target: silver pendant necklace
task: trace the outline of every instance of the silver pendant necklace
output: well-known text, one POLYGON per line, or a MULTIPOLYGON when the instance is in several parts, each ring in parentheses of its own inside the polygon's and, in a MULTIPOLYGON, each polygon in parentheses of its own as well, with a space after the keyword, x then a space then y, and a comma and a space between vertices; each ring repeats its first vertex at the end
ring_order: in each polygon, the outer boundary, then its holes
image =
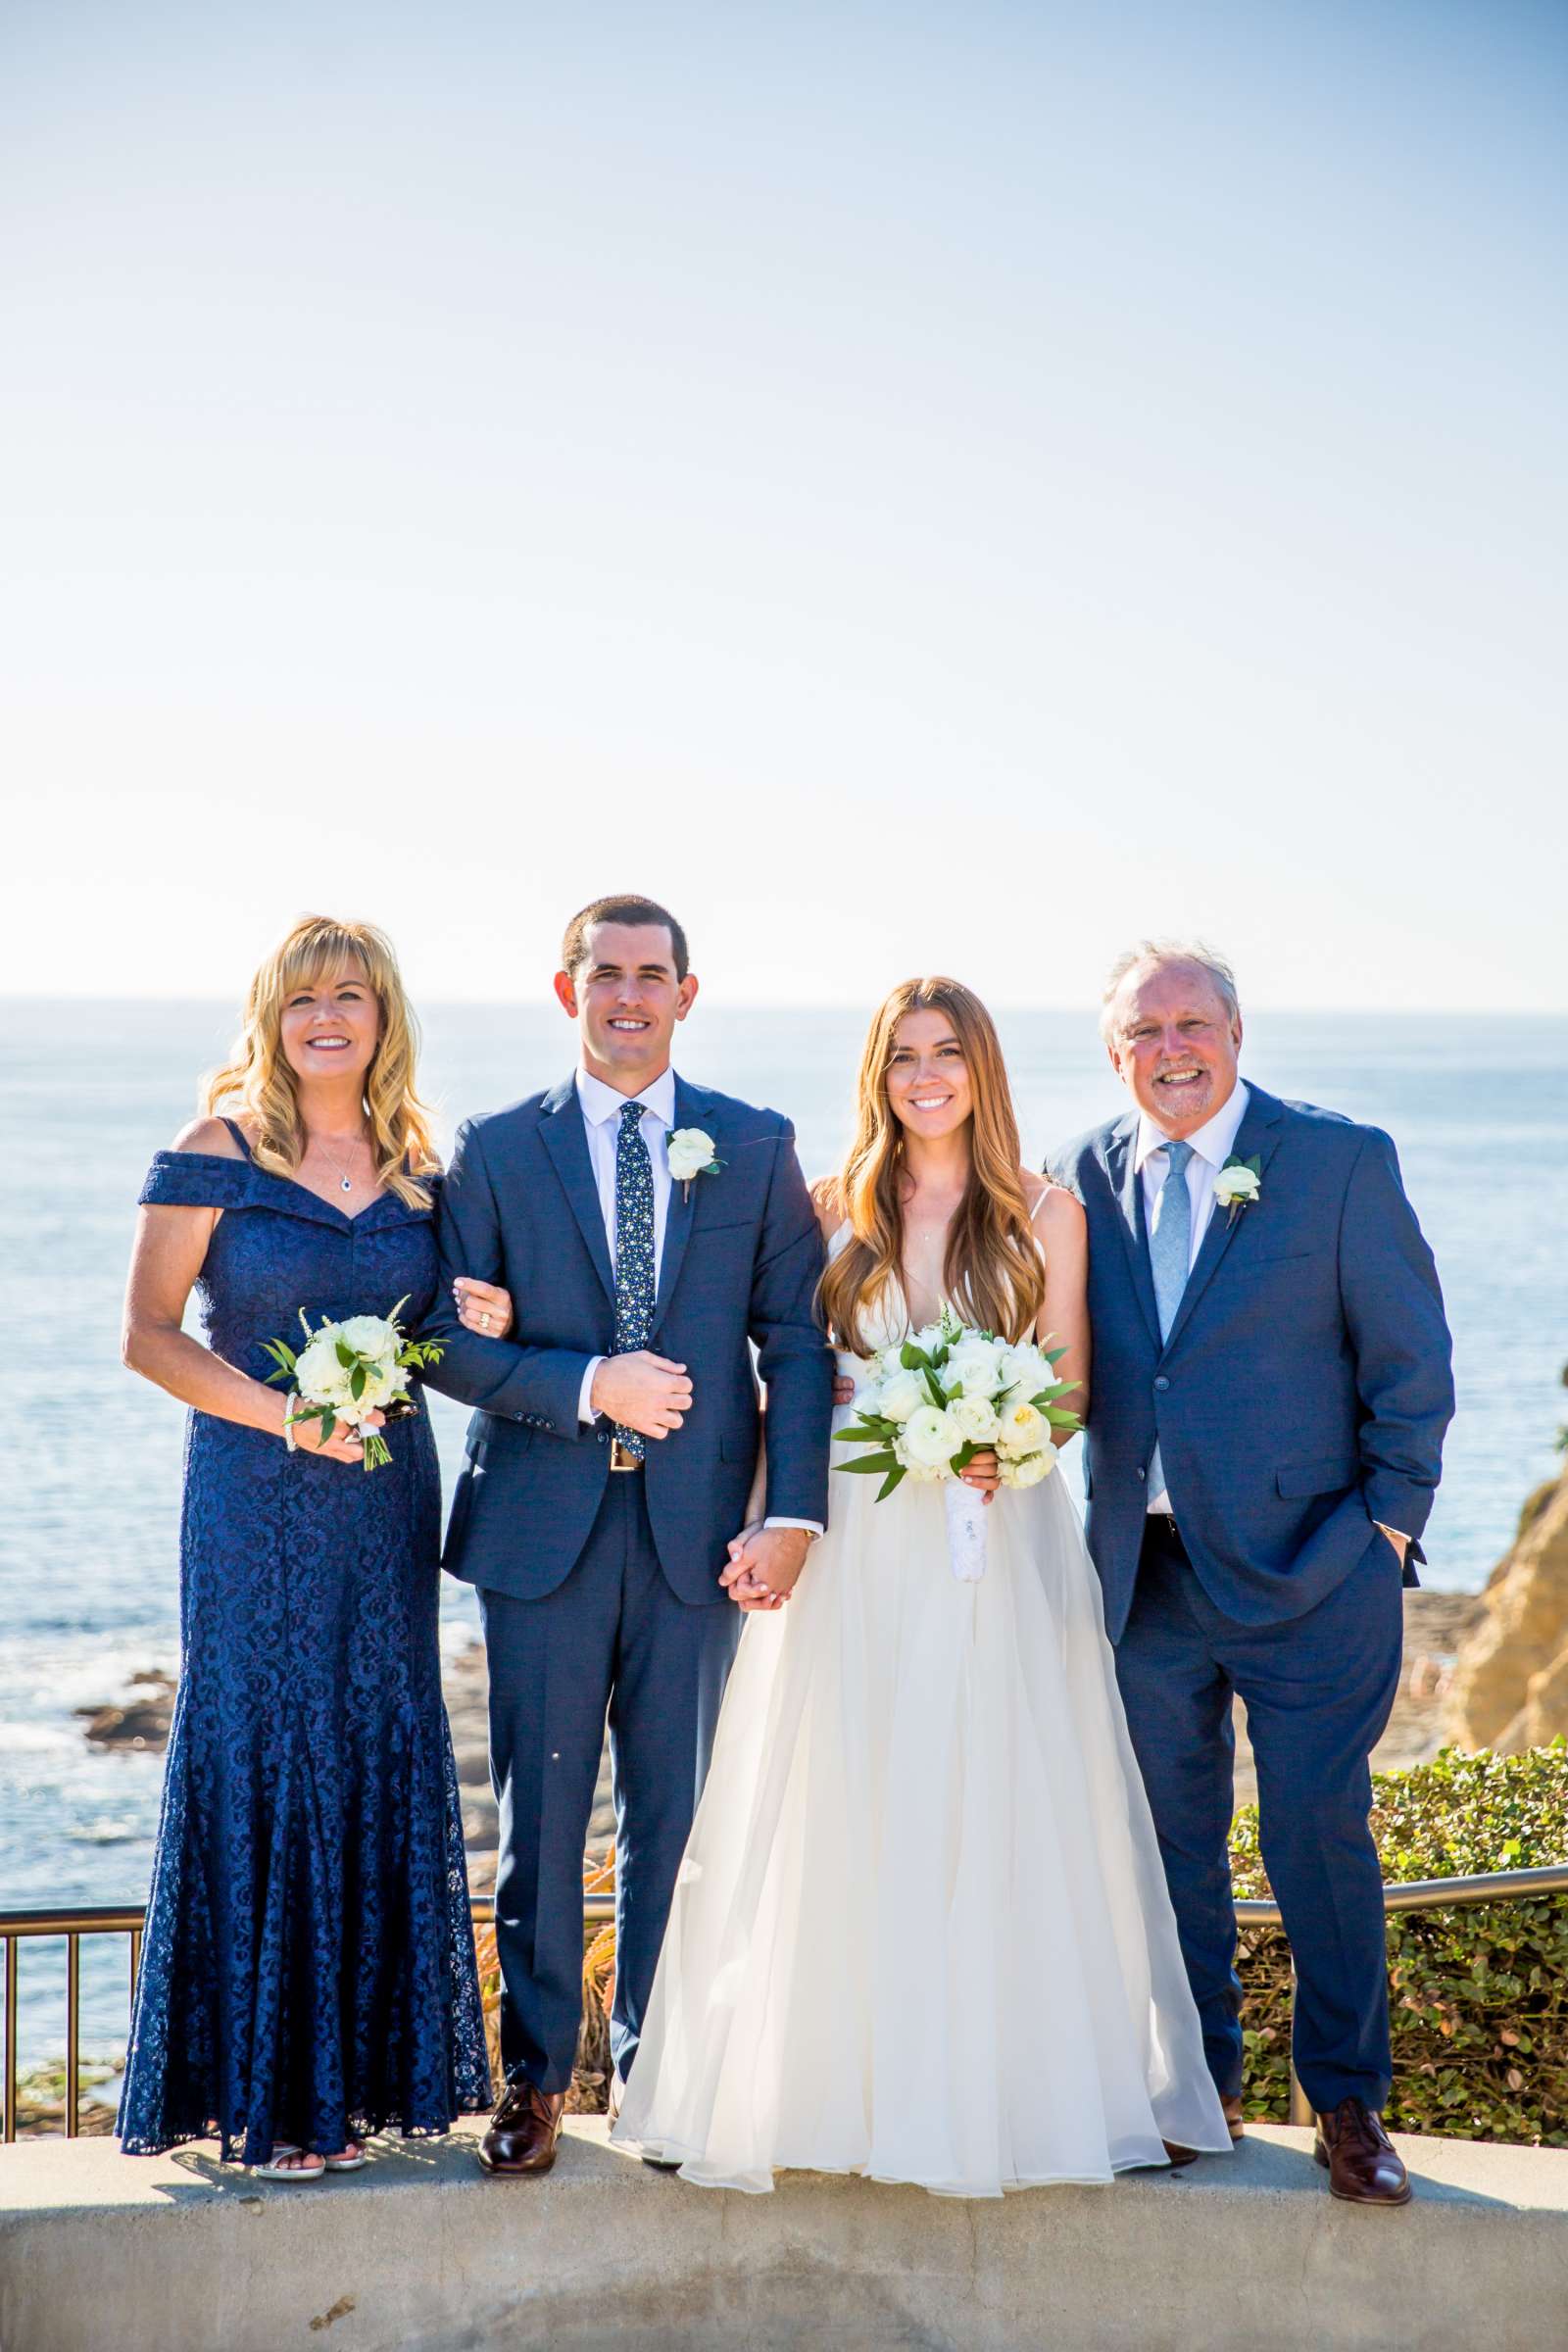
MULTIPOLYGON (((340 1189, 345 1194, 352 1193, 354 1186, 352 1177, 343 1167, 327 1148, 323 1139, 318 1136, 311 1139, 340 1178, 340 1189)), ((362 1144, 365 1139, 362 1135, 359 1140, 362 1144)))

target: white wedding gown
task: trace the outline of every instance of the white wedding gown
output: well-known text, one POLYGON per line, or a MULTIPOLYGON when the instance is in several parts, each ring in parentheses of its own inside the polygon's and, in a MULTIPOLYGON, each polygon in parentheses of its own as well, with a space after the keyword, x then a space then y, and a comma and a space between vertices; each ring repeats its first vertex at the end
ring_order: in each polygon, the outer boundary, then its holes
POLYGON ((1003 1492, 987 1511, 988 1563, 978 1584, 952 1575, 942 1490, 908 1480, 879 1504, 874 1478, 834 1475, 830 1521, 785 1609, 749 1616, 721 1709, 710 1770, 683 1861, 641 2045, 612 2137, 678 2164, 686 2180, 764 2192, 776 2167, 850 2172, 970 2197, 1051 2182, 1104 2182, 1120 2170, 1165 2163, 1162 2139, 1222 2153, 1233 2144, 1206 2066, 1148 1805, 1129 1743, 1095 1576, 1074 1505, 1056 1475, 1032 1490, 1003 1492))

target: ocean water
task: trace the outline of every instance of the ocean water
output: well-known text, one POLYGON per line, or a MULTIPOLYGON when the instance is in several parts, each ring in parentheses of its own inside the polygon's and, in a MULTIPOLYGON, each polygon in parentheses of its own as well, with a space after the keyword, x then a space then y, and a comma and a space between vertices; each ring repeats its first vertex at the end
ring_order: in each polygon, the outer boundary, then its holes
MULTIPOLYGON (((7 1324, 0 1378, 0 1905, 138 1901, 145 1895, 161 1780, 159 1759, 93 1751, 73 1710, 113 1698, 137 1667, 177 1662, 177 1518, 182 1407, 123 1370, 117 1352, 121 1298, 138 1187, 150 1156, 192 1114, 197 1074, 224 1053, 234 1009, 211 1004, 0 1003, 0 1127, 8 1140, 0 1230, 7 1324)), ((1244 1067, 1269 1088, 1385 1125, 1397 1141, 1409 1192, 1439 1259, 1456 1341, 1459 1408, 1429 1538, 1431 1585, 1478 1587, 1509 1540, 1522 1498, 1554 1465, 1568 1327, 1568 1019, 1274 1014, 1250 1019, 1244 1067)), ((863 1014, 711 1008, 706 999, 680 1037, 680 1065, 694 1077, 791 1113, 808 1174, 834 1166, 847 1137, 863 1014)), ((467 1006, 427 1009, 423 1076, 447 1126, 549 1083, 572 1064, 572 1033, 555 1008, 467 1006)), ((1120 1109, 1122 1099, 1086 1012, 1016 1012, 1001 1018, 1028 1157, 1120 1109)), ((63 2046, 63 1963, 54 1946, 24 1950, 22 2063, 63 2046)), ((111 2047, 123 2040, 124 1955, 105 1942, 84 1952, 84 2045, 111 2047)), ((449 1485, 460 1457, 463 1412, 437 1397, 432 1411, 449 1485)), ((470 1593, 447 1584, 445 1637, 461 1642, 476 1628, 470 1593)))

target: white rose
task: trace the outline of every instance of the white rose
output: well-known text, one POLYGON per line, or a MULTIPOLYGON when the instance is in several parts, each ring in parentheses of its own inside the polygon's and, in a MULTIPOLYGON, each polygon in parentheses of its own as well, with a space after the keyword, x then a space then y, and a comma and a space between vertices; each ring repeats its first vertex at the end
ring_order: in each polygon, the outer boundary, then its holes
POLYGON ((906 1424, 915 1412, 928 1403, 928 1391, 921 1375, 901 1368, 879 1383, 876 1410, 883 1417, 906 1424))
POLYGON ((1050 1426, 1041 1411, 1025 1398, 1013 1395, 1003 1401, 999 1409, 1000 1421, 996 1443, 999 1453, 1016 1459, 1036 1451, 1050 1441, 1050 1426))
POLYGON ((1220 1170, 1214 1181, 1214 1200, 1222 1207, 1252 1203, 1259 1198, 1260 1184, 1257 1172, 1246 1166, 1230 1166, 1220 1170))
POLYGON ((1007 1390, 1018 1390, 1025 1397, 1031 1397, 1043 1387, 1050 1384, 1052 1370, 1041 1348, 1029 1342, 1002 1350, 998 1377, 1001 1385, 1007 1390))
POLYGON ((913 1344, 929 1355, 934 1353, 937 1348, 946 1345, 948 1336, 942 1322, 934 1322, 922 1327, 913 1337, 913 1344))
POLYGON ((351 1409, 364 1413, 382 1407, 396 1394, 402 1393, 403 1375, 396 1367, 383 1363, 367 1366, 364 1388, 358 1399, 352 1401, 351 1409))
POLYGON ((897 1460, 907 1476, 916 1483, 937 1483, 942 1480, 944 1473, 942 1465, 932 1465, 914 1460, 907 1453, 903 1433, 895 1440, 893 1449, 897 1460))
POLYGON ((961 1430, 966 1441, 983 1446, 994 1439, 998 1428, 998 1415, 994 1406, 987 1396, 965 1395, 955 1399, 948 1408, 949 1415, 961 1430))
POLYGON ((1004 1483, 1009 1487, 1027 1489, 1036 1486, 1052 1473, 1055 1465, 1054 1453, 1048 1449, 1032 1452, 1014 1462, 1004 1463, 1002 1471, 1004 1483))
POLYGON ((964 1442, 963 1436, 949 1412, 929 1404, 916 1409, 905 1424, 901 1442, 908 1466, 940 1469, 948 1465, 964 1442))
POLYGON ((715 1150, 713 1139, 703 1130, 696 1128, 672 1129, 668 1139, 667 1149, 669 1172, 674 1181, 685 1182, 708 1170, 713 1162, 715 1150))
POLYGON ((359 1315, 348 1319, 338 1326, 338 1336, 359 1356, 390 1361, 397 1355, 399 1344, 397 1336, 389 1322, 385 1318, 368 1315, 359 1315))
POLYGON ((300 1395, 309 1402, 344 1406, 350 1401, 350 1374, 338 1358, 334 1336, 319 1332, 300 1353, 295 1364, 295 1385, 300 1395))
POLYGON ((967 1396, 989 1398, 997 1389, 1002 1351, 996 1344, 972 1334, 960 1341, 943 1370, 944 1383, 959 1385, 967 1396))

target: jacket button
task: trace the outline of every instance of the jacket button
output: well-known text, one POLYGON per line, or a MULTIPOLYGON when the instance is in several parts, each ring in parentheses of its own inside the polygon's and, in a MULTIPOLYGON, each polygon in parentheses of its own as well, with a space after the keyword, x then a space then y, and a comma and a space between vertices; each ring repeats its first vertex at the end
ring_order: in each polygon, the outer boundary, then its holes
POLYGON ((1147 1481, 1147 1472, 1145 1468, 1139 1467, 1136 1472, 1137 1479, 1141 1482, 1147 1481))
POLYGON ((1162 1393, 1169 1390, 1170 1382, 1167 1376, 1160 1375, 1155 1378, 1153 1385, 1155 1390, 1162 1393))

